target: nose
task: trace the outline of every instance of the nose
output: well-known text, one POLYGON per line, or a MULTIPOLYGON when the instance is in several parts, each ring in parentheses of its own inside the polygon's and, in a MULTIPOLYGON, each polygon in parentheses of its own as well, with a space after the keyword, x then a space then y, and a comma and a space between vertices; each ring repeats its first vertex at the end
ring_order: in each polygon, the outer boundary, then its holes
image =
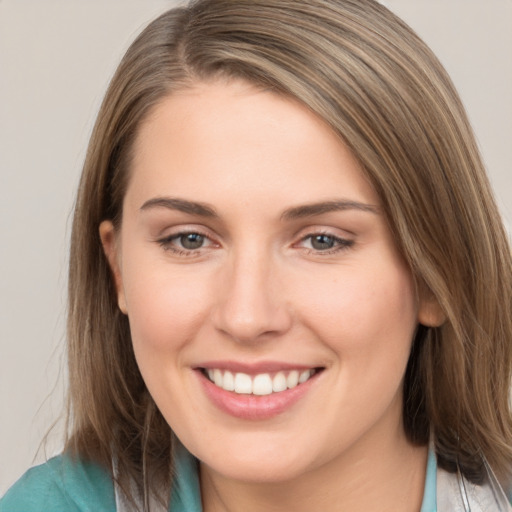
POLYGON ((249 343, 266 339, 272 339, 286 332, 292 326, 292 316, 290 308, 284 296, 283 288, 280 284, 280 277, 277 265, 272 263, 271 257, 260 252, 251 254, 247 252, 232 258, 219 275, 219 286, 215 311, 213 313, 215 328, 239 343, 249 343))

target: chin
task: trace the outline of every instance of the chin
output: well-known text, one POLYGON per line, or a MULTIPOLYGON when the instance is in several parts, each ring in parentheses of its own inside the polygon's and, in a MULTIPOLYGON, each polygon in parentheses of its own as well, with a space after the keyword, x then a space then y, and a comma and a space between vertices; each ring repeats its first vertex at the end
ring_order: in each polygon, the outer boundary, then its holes
POLYGON ((220 450, 216 453, 203 454, 199 459, 213 471, 225 478, 252 483, 281 483, 295 479, 320 464, 312 455, 308 455, 298 442, 292 445, 278 446, 270 442, 266 444, 247 442, 244 450, 232 444, 231 450, 220 450))
POLYGON ((210 466, 211 469, 225 478, 248 483, 259 484, 281 483, 295 479, 306 471, 304 467, 297 464, 289 463, 280 463, 280 464, 249 460, 236 460, 224 459, 221 464, 216 463, 214 466, 210 466))

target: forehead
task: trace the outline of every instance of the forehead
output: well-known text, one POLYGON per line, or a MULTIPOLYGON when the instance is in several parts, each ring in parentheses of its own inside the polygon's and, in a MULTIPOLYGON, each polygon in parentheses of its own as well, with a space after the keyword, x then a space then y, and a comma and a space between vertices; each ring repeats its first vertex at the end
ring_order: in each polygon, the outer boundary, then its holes
POLYGON ((325 122, 296 100, 254 86, 243 81, 200 83, 191 88, 173 93, 160 102, 141 126, 134 147, 129 191, 143 197, 165 193, 195 195, 195 199, 208 201, 211 194, 235 189, 240 199, 259 194, 273 200, 286 197, 287 193, 295 194, 297 202, 309 203, 314 196, 324 199, 346 193, 375 203, 379 201, 366 178, 360 164, 337 135, 325 122))

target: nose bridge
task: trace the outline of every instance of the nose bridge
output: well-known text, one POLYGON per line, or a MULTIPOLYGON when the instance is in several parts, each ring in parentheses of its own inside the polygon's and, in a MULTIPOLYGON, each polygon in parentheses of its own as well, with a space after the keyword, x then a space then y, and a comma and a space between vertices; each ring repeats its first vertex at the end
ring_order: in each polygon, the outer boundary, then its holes
POLYGON ((276 335, 285 331, 289 328, 291 319, 285 299, 278 289, 278 266, 270 251, 256 244, 251 244, 233 250, 222 274, 221 279, 216 315, 216 327, 234 339, 240 342, 249 342, 257 340, 263 336, 276 335))

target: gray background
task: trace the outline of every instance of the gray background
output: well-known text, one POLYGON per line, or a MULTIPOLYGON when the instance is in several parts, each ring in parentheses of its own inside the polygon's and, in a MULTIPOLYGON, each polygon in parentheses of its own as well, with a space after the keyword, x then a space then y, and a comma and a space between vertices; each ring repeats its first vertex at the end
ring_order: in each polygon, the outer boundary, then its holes
MULTIPOLYGON (((71 209, 91 126, 109 79, 127 45, 148 21, 177 2, 158 0, 0 0, 0 495, 30 465, 56 453, 61 449, 62 423, 58 423, 46 445, 36 457, 42 438, 54 421, 60 418, 63 401, 65 374, 64 337, 67 252, 71 209)), ((385 4, 406 20, 432 47, 449 71, 469 112, 506 224, 512 227, 512 57, 512 0, 384 0, 385 4)))

